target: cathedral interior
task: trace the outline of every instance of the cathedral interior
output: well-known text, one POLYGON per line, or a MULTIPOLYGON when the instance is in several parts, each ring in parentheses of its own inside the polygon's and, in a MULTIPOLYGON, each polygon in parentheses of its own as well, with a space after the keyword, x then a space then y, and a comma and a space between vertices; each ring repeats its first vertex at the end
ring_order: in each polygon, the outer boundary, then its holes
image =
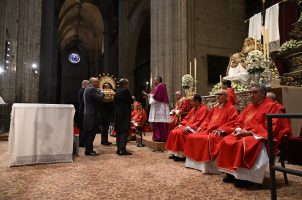
MULTIPOLYGON (((150 89, 151 78, 160 74, 168 86, 170 96, 173 100, 173 92, 181 89, 181 77, 189 71, 189 63, 197 58, 197 94, 208 95, 213 85, 219 81, 219 75, 225 76, 230 54, 239 51, 247 35, 248 27, 247 21, 253 14, 262 10, 262 2, 250 0, 214 1, 188 0, 184 1, 134 0, 121 1, 115 0, 87 0, 11 1, 1 1, 0 44, 0 61, 1 65, 0 94, 8 105, 15 103, 50 103, 73 104, 77 107, 77 92, 81 85, 81 81, 90 77, 104 74, 109 74, 118 79, 124 77, 129 78, 131 92, 138 97, 142 89, 150 89), (67 58, 75 54, 81 60, 74 64, 67 58), (5 57, 9 45, 9 60, 5 57)), ((280 8, 280 40, 281 44, 289 39, 288 34, 292 28, 292 23, 298 20, 298 10, 294 3, 281 1, 280 8)), ((9 121, 10 105, 1 109, 0 125, 7 130, 9 121)), ((278 68, 280 72, 288 72, 288 67, 280 65, 278 68)), ((271 0, 266 2, 266 8, 280 1, 271 0)))
MULTIPOLYGON (((184 96, 191 97, 195 94, 200 94, 205 105, 212 107, 216 102, 215 95, 221 88, 222 80, 231 80, 238 99, 236 107, 240 112, 249 102, 249 86, 253 83, 262 83, 277 95, 277 100, 284 105, 288 113, 302 113, 300 104, 302 97, 302 1, 298 0, 0 0, 0 136, 5 135, 6 143, 0 142, 0 160, 6 162, 8 158, 7 148, 7 139, 13 117, 12 106, 19 103, 69 105, 76 110, 74 117, 76 122, 79 107, 78 92, 83 81, 95 76, 101 81, 103 76, 112 79, 114 83, 108 83, 109 90, 116 89, 121 78, 129 79, 129 91, 138 100, 142 100, 142 91, 150 92, 154 86, 153 79, 160 75, 167 87, 171 109, 174 105, 176 91, 181 91, 184 96), (263 67, 261 73, 254 73, 253 63, 263 67), (262 61, 255 60, 251 52, 260 52, 262 61), (271 16, 269 9, 278 5, 271 16), (189 82, 187 86, 184 82, 186 74, 189 82), (275 15, 277 20, 270 23, 275 15)), ((132 144, 129 149, 139 156, 132 159, 136 169, 131 168, 128 160, 118 159, 112 155, 112 148, 99 149, 104 163, 81 156, 68 168, 62 163, 49 168, 45 165, 35 167, 27 166, 10 171, 4 163, 0 165, 0 179, 6 180, 0 183, 0 199, 42 199, 51 197, 55 199, 68 199, 72 198, 87 199, 172 199, 178 197, 190 199, 199 199, 203 196, 207 199, 269 199, 269 180, 265 179, 262 190, 236 190, 236 195, 226 186, 219 185, 217 176, 212 178, 208 188, 200 188, 200 184, 208 184, 208 179, 194 171, 188 171, 177 164, 173 165, 166 159, 166 155, 160 153, 153 157, 154 151, 137 151, 137 146, 132 144), (97 169, 101 168, 111 174, 107 177, 87 170, 87 165, 97 169), (90 180, 96 177, 101 181, 86 191, 87 184, 92 184, 90 180), (130 177, 114 173, 120 170, 119 166, 125 168, 130 177), (42 185, 29 189, 22 184, 34 185, 35 182, 42 185), (180 192, 183 187, 192 196, 185 196, 180 192), (123 180, 127 188, 121 184, 115 187, 114 183, 123 180), (87 174, 81 182, 79 171, 87 174), (15 185, 13 181, 20 181, 16 174, 23 179, 15 185), (151 185, 156 185, 157 189, 152 190, 151 185), (107 191, 111 192, 109 196, 104 195, 107 191), (72 171, 67 176, 65 171, 72 171), (48 182, 40 182, 42 178, 48 182), (138 194, 137 190, 144 191, 138 194), (65 186, 69 192, 64 191, 65 186), (143 185, 140 180, 145 180, 143 185), (80 190, 75 189, 79 185, 80 190)), ((289 176, 291 183, 279 188, 281 199, 301 199, 301 182, 289 176)), ((302 119, 291 121, 295 137, 302 137, 302 119)), ((276 176, 279 183, 284 180, 281 173, 276 176)), ((148 112, 147 101, 142 104, 148 112)), ((301 166, 294 169, 301 170, 301 166)))

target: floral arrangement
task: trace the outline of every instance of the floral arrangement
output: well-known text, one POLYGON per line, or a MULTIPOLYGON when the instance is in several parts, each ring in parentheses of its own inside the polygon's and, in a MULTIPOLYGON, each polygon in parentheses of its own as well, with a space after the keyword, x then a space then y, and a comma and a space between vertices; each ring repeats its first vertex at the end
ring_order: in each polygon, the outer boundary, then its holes
POLYGON ((193 78, 190 74, 186 74, 182 76, 182 87, 187 88, 194 86, 193 85, 193 78))
POLYGON ((283 52, 288 51, 292 49, 297 49, 295 48, 301 47, 302 43, 302 41, 299 41, 291 39, 292 40, 287 41, 281 45, 283 46, 280 47, 280 51, 283 52))
POLYGON ((251 74, 259 72, 257 73, 259 73, 263 72, 265 68, 264 57, 263 53, 261 51, 257 50, 252 50, 254 51, 249 52, 246 58, 246 67, 247 71, 251 74))
MULTIPOLYGON (((232 83, 232 88, 233 88, 235 92, 242 92, 248 90, 248 87, 242 83, 240 82, 235 81, 233 82, 232 83)), ((221 84, 220 82, 216 84, 213 87, 211 93, 210 91, 210 95, 213 95, 219 91, 222 87, 221 88, 221 84)))

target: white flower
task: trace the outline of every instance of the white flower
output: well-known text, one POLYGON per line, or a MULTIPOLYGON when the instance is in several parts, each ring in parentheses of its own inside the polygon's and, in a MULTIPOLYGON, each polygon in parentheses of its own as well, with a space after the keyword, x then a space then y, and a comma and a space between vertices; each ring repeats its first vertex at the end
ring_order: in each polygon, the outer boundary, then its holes
POLYGON ((183 74, 182 81, 182 86, 185 87, 189 87, 193 86, 193 77, 189 74, 185 74, 184 76, 183 74))

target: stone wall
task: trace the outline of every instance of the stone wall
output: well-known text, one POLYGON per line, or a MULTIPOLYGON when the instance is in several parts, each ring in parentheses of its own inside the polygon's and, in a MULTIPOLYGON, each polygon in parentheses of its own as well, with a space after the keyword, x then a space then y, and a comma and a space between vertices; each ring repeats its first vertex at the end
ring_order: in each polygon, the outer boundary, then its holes
POLYGON ((39 74, 34 74, 31 65, 35 62, 39 68, 40 58, 40 48, 41 26, 42 0, 29 0, 25 1, 11 0, 2 0, 0 3, 0 66, 4 66, 4 60, 5 40, 9 40, 11 43, 11 52, 9 68, 5 70, 5 72, 0 75, 0 94, 8 104, 8 106, 0 108, 1 118, 0 124, 2 127, 4 119, 6 125, 9 118, 10 108, 11 104, 16 102, 29 103, 38 102, 39 88, 39 74))
POLYGON ((207 65, 206 54, 222 56, 228 56, 232 53, 240 51, 245 37, 247 36, 247 24, 242 23, 246 19, 245 8, 245 2, 240 0, 227 0, 223 1, 217 0, 168 0, 164 1, 158 0, 151 0, 151 64, 152 76, 158 74, 163 76, 164 80, 168 85, 170 97, 177 90, 181 89, 181 76, 189 71, 189 61, 193 62, 193 58, 197 57, 197 66, 198 94, 207 95, 213 85, 208 85, 207 74, 207 65))

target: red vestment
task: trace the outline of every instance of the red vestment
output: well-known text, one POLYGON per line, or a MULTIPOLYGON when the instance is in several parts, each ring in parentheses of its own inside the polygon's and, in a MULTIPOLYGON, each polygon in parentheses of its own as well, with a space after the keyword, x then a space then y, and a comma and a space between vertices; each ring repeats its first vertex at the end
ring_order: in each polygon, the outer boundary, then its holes
POLYGON ((177 127, 170 132, 168 138, 166 145, 166 149, 172 151, 179 152, 183 152, 185 147, 186 139, 189 134, 183 134, 182 132, 186 127, 190 127, 191 129, 196 130, 205 119, 209 111, 208 111, 207 107, 203 104, 202 103, 200 107, 196 109, 195 107, 191 109, 187 116, 182 120, 181 125, 180 127, 177 127))
MULTIPOLYGON (((249 136, 237 138, 233 135, 229 135, 223 138, 220 144, 220 153, 217 159, 217 167, 222 168, 229 171, 236 171, 237 168, 245 168, 250 169, 254 164, 257 158, 263 143, 263 142, 267 140, 267 125, 266 114, 271 113, 281 113, 277 105, 273 102, 266 99, 258 105, 249 104, 242 112, 238 117, 235 123, 233 130, 236 128, 240 128, 253 133, 253 136, 249 136), (257 139, 254 136, 261 137, 257 139)), ((273 124, 272 128, 275 139, 277 131, 280 131, 279 119, 275 118, 271 120, 273 124)))
POLYGON ((187 142, 186 143, 184 152, 185 156, 195 161, 201 162, 205 162, 210 160, 214 160, 217 156, 219 151, 220 142, 222 138, 218 136, 210 133, 216 130, 230 130, 234 123, 238 115, 237 109, 228 101, 222 106, 224 107, 219 108, 218 105, 212 108, 207 117, 200 127, 202 131, 194 134, 190 134, 187 138, 187 142), (230 122, 227 125, 226 122, 230 122))
POLYGON ((171 122, 170 123, 169 128, 169 132, 175 128, 180 123, 179 118, 180 120, 180 115, 183 113, 189 112, 191 108, 190 101, 190 99, 181 98, 175 105, 175 108, 173 110, 178 112, 178 114, 174 113, 170 115, 171 122))
POLYGON ((237 100, 236 95, 233 89, 234 88, 227 88, 228 96, 228 101, 232 103, 234 105, 236 105, 237 100))
POLYGON ((143 127, 143 126, 146 122, 147 118, 147 114, 145 110, 142 108, 140 109, 134 109, 131 113, 131 124, 129 132, 130 135, 136 133, 136 126, 138 126, 143 127), (133 123, 134 122, 136 123, 133 123))

